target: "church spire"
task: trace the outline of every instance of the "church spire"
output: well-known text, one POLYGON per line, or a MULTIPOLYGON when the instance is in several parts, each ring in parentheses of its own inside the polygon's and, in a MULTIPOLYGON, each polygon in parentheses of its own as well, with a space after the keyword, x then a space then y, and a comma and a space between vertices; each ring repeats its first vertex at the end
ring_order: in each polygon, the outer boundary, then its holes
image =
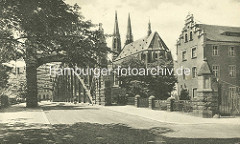
POLYGON ((149 19, 148 28, 148 37, 152 32, 151 27, 151 23, 149 19))
POLYGON ((115 11, 115 20, 114 29, 112 43, 112 49, 116 54, 113 55, 113 59, 115 59, 118 55, 119 53, 120 55, 121 49, 121 40, 119 31, 118 22, 117 15, 117 11, 115 11))
POLYGON ((133 42, 133 38, 132 31, 131 23, 130 14, 128 14, 128 21, 127 32, 125 45, 126 45, 133 42))
POLYGON ((115 20, 114 31, 113 35, 121 35, 119 33, 118 20, 117 15, 117 11, 115 11, 115 20))

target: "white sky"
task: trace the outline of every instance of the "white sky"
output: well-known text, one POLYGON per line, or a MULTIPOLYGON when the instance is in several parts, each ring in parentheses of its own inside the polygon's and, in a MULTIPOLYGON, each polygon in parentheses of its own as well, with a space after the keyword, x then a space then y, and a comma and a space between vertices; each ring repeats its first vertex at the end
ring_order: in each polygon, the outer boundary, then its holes
MULTIPOLYGON (((202 23, 206 24, 221 25, 232 26, 236 26, 240 27, 240 0, 66 0, 67 3, 72 5, 76 3, 82 8, 82 13, 86 20, 91 20, 94 24, 103 23, 103 27, 105 31, 105 34, 112 34, 114 26, 114 20, 115 10, 117 10, 119 27, 122 43, 122 47, 124 44, 126 36, 127 24, 128 12, 131 16, 132 29, 134 40, 144 37, 147 33, 148 22, 150 18, 152 26, 152 31, 157 31, 160 35, 163 40, 172 52, 172 53, 175 58, 175 45, 178 38, 184 25, 185 18, 189 12, 193 14, 196 19, 202 23)), ((107 40, 109 48, 111 46, 111 38, 108 38, 107 40)))

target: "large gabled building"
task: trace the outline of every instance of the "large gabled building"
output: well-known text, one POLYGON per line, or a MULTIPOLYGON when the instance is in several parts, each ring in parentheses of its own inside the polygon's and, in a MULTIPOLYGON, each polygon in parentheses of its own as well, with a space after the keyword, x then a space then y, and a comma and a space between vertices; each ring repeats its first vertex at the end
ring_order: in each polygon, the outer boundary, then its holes
MULTIPOLYGON (((178 75, 178 96, 181 92, 184 89, 188 91, 191 100, 204 100, 214 98, 218 95, 220 108, 220 112, 223 114, 231 114, 235 112, 239 111, 239 102, 240 75, 240 27, 234 27, 211 25, 201 24, 197 24, 194 20, 193 15, 188 15, 185 20, 185 24, 176 45, 177 58, 177 62, 175 67, 182 67, 191 69, 190 75, 178 75), (219 91, 215 88, 217 84, 219 91)), ((205 110, 209 109, 213 110, 215 106, 211 105, 204 108, 205 110)), ((204 107, 198 106, 197 110, 202 113, 200 109, 204 107)))

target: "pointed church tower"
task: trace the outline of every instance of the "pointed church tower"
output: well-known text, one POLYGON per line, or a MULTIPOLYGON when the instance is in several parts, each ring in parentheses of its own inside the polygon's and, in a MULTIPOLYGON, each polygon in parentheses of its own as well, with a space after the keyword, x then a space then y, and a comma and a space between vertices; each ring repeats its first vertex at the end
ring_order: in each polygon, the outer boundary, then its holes
POLYGON ((117 16, 117 12, 115 10, 115 20, 114 29, 112 43, 112 50, 117 53, 118 53, 118 54, 114 54, 113 57, 114 60, 118 55, 121 51, 121 40, 119 31, 118 22, 117 16))
POLYGON ((152 32, 151 27, 151 23, 149 19, 148 28, 148 37, 152 32))
POLYGON ((133 38, 132 31, 131 23, 130 14, 128 16, 128 20, 127 31, 126 40, 125 45, 126 45, 133 42, 133 38))

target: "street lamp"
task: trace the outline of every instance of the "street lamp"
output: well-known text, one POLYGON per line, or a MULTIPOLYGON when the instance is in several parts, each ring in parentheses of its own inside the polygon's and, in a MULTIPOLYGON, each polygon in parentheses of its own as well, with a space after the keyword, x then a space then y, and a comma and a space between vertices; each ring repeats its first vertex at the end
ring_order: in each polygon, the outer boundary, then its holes
POLYGON ((220 119, 220 111, 221 97, 221 86, 220 79, 219 78, 215 79, 217 80, 218 91, 218 95, 217 99, 218 97, 217 102, 217 110, 218 116, 220 119))

